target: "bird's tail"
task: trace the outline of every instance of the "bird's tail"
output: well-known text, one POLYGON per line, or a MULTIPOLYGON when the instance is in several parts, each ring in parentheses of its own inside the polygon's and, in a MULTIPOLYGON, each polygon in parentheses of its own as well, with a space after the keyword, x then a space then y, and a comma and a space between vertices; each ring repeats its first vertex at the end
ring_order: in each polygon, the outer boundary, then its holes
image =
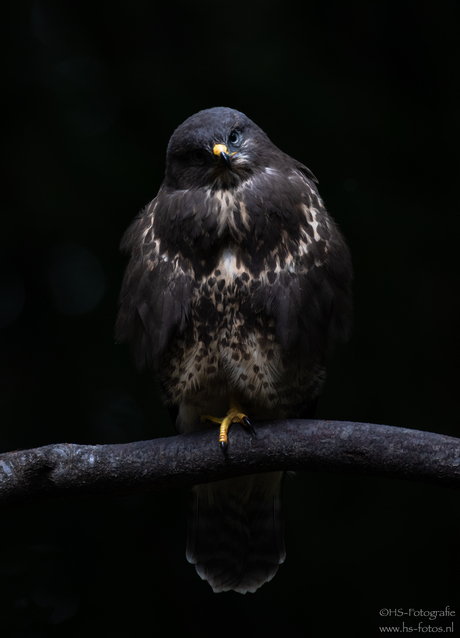
POLYGON ((196 486, 191 495, 187 548, 186 556, 190 563, 195 564, 197 573, 212 586, 214 592, 233 590, 241 593, 254 592, 262 585, 272 579, 285 558, 283 519, 281 507, 281 487, 283 472, 247 476, 196 486))

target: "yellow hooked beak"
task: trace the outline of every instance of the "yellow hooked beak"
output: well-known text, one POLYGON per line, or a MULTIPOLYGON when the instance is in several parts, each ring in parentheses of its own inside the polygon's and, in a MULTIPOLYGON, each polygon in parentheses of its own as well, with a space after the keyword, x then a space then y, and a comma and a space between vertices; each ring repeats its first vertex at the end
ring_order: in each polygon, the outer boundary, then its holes
POLYGON ((236 153, 229 154, 227 147, 223 144, 216 144, 213 148, 213 153, 227 164, 227 166, 231 166, 230 165, 231 156, 235 154, 236 153))
POLYGON ((228 151, 227 147, 223 144, 216 144, 213 149, 213 153, 217 156, 219 156, 223 153, 227 155, 228 155, 228 151))

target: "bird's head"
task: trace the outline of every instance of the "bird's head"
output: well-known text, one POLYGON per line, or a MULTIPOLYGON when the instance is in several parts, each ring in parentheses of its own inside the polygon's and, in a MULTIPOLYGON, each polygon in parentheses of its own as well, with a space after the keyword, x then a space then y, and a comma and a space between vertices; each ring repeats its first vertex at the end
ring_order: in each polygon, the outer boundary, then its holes
POLYGON ((259 169, 269 165, 271 150, 275 148, 262 130, 241 112, 226 107, 216 107, 195 114, 178 127, 172 136, 168 145, 166 161, 166 185, 172 188, 183 190, 190 188, 230 189, 235 188, 259 169))

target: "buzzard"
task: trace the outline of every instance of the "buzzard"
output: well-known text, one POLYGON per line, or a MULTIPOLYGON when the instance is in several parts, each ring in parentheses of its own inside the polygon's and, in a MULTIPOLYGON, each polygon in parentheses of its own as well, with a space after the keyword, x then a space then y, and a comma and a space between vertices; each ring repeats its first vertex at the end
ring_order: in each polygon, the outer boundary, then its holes
MULTIPOLYGON (((351 259, 344 239, 323 206, 312 171, 277 148, 260 128, 242 113, 226 107, 206 109, 187 119, 172 135, 167 149, 165 178, 155 199, 139 215, 124 235, 121 248, 131 254, 121 290, 115 340, 131 343, 138 368, 152 367, 158 374, 164 400, 174 417, 177 430, 183 433, 220 425, 220 447, 227 453, 229 426, 237 421, 247 428, 260 419, 311 418, 325 378, 324 363, 334 343, 348 338, 351 316, 351 259)), ((247 476, 194 487, 191 497, 187 557, 202 578, 209 582, 214 591, 253 592, 274 576, 285 557, 280 495, 282 472, 247 476)))

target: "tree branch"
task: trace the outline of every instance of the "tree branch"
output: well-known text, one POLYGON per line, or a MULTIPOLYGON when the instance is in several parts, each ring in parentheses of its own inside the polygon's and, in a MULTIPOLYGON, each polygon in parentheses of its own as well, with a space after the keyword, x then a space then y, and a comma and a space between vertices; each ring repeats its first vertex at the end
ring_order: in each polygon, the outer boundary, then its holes
POLYGON ((432 433, 382 425, 338 421, 286 420, 256 423, 256 437, 235 424, 230 431, 228 455, 224 456, 219 447, 217 429, 153 440, 113 445, 98 445, 58 444, 0 455, 0 507, 46 498, 93 495, 138 493, 144 491, 183 487, 240 475, 279 470, 359 473, 434 483, 460 488, 460 439, 432 433))

